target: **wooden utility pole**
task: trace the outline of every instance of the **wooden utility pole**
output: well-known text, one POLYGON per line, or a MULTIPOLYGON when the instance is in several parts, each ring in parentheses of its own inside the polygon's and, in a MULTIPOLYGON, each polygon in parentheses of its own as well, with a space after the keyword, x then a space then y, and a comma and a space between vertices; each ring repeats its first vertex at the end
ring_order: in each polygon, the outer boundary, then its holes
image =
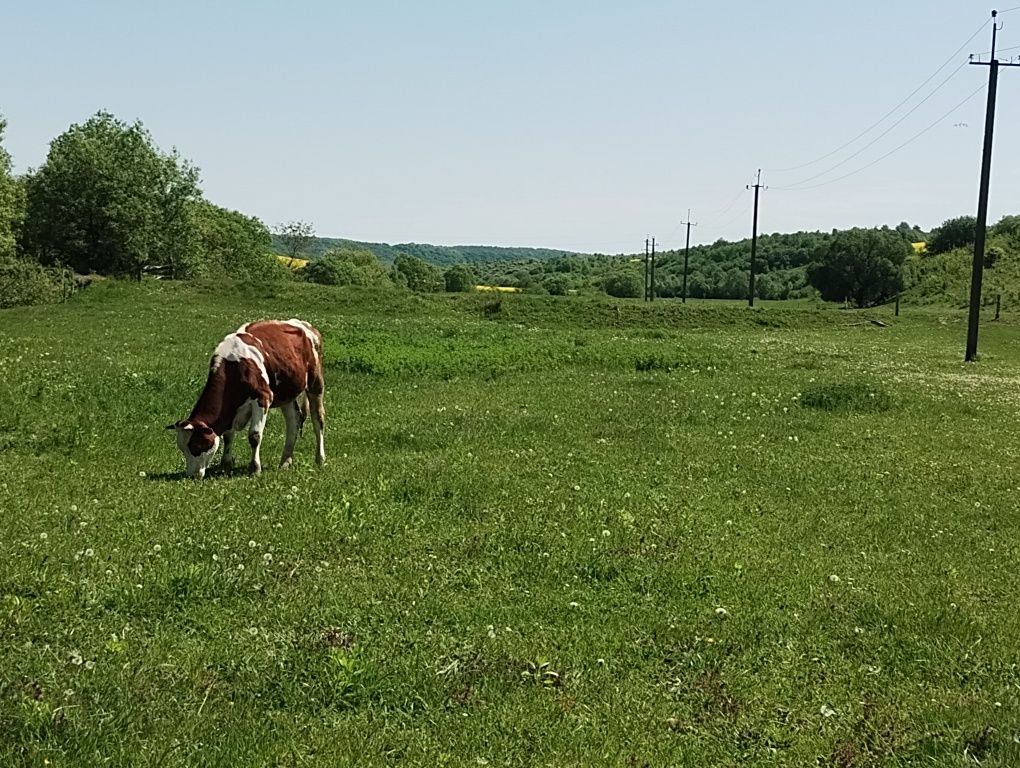
POLYGON ((654 301, 655 297, 655 258, 656 254, 655 249, 655 239, 653 236, 651 243, 650 283, 649 301, 654 301))
POLYGON ((649 284, 650 262, 650 238, 646 236, 645 247, 644 269, 643 286, 643 297, 644 301, 649 301, 649 284))
POLYGON ((993 10, 991 14, 992 18, 992 39, 991 56, 988 62, 969 62, 972 64, 989 66, 989 76, 980 182, 970 296, 967 339, 965 361, 969 362, 977 360, 977 347, 983 273, 991 163, 998 71, 999 66, 1020 67, 1017 63, 1000 63, 995 57, 996 33, 999 27, 996 21, 997 11, 993 10))
POLYGON ((764 188, 760 181, 761 177, 761 169, 758 169, 757 178, 755 185, 747 185, 747 189, 754 188, 754 205, 750 262, 748 304, 750 308, 754 306, 755 281, 756 259, 756 246, 758 213, 759 191, 764 188))
MULTIPOLYGON (((682 303, 686 303, 687 292, 688 265, 690 241, 690 232, 692 224, 691 219, 691 212, 688 208, 687 222, 680 222, 686 225, 686 239, 684 257, 682 296, 682 303)), ((693 226, 697 226, 695 223, 693 226)))

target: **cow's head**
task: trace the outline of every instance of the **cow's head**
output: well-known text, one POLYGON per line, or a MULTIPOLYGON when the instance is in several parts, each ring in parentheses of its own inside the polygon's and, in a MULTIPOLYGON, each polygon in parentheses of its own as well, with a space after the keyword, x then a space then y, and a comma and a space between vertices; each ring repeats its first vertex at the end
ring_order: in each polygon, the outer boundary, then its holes
POLYGON ((184 456, 186 463, 186 474, 190 477, 198 479, 203 478, 219 445, 220 438, 208 425, 200 421, 193 422, 188 420, 184 420, 167 426, 167 429, 176 430, 177 444, 184 456))

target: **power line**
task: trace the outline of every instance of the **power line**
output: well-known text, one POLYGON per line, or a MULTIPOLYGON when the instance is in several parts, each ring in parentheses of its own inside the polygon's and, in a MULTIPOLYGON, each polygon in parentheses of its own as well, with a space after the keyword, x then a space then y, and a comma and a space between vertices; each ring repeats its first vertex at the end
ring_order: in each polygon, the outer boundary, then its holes
MULTIPOLYGON (((796 170, 815 164, 836 154, 857 141, 882 123, 919 92, 940 72, 960 54, 973 39, 984 29, 987 22, 983 22, 981 26, 941 65, 906 97, 880 118, 861 132, 845 143, 833 150, 808 162, 793 166, 774 169, 767 169, 770 173, 785 172, 796 170)), ((1020 9, 1019 5, 1018 7, 1010 10, 1020 9)))
POLYGON ((840 167, 861 154, 878 142, 906 120, 911 115, 952 79, 968 62, 964 61, 956 69, 925 97, 895 122, 868 143, 836 164, 824 170, 789 186, 799 186, 823 176, 840 167))
POLYGON ((955 112, 979 93, 987 87, 983 84, 947 112, 903 143, 871 162, 851 172, 818 184, 806 186, 774 187, 774 189, 786 191, 803 191, 817 188, 840 181, 863 171, 882 161, 919 138, 955 112))

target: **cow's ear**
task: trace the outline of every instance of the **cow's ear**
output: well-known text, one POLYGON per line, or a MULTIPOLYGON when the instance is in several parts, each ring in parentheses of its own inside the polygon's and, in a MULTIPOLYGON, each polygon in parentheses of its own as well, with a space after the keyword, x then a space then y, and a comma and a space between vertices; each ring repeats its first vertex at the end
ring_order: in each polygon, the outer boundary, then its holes
POLYGON ((173 430, 177 429, 177 423, 171 423, 166 426, 167 431, 168 430, 173 430))
POLYGON ((198 432, 203 435, 211 435, 215 434, 213 429, 207 425, 203 424, 198 428, 198 432))
POLYGON ((189 422, 185 421, 179 421, 172 424, 167 425, 166 430, 174 429, 193 430, 195 426, 189 422))

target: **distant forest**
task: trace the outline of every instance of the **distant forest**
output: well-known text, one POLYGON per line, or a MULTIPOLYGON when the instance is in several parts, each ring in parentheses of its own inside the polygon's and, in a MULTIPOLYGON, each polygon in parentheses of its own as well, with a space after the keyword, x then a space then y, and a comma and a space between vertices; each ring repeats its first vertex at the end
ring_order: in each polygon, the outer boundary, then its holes
MULTIPOLYGON (((624 297, 640 291, 644 254, 588 254, 548 249, 481 246, 440 246, 414 243, 393 245, 332 238, 314 238, 302 256, 313 259, 337 248, 369 250, 382 262, 390 264, 400 255, 413 256, 437 267, 463 264, 469 267, 474 281, 480 284, 510 286, 528 292, 560 294, 604 290, 624 297)), ((765 299, 807 298, 815 293, 806 280, 807 267, 833 234, 816 231, 762 235, 758 237, 756 295, 765 299)), ((722 239, 690 248, 687 295, 693 298, 743 298, 747 295, 750 240, 728 241, 722 239)), ((656 294, 664 298, 682 296, 684 255, 682 250, 660 251, 656 256, 656 294)), ((918 227, 904 222, 893 229, 907 242, 923 242, 929 235, 918 227)), ((274 238, 274 246, 280 254, 286 252, 278 239, 274 238)))
MULTIPOLYGON (((568 251, 539 248, 483 246, 478 245, 456 246, 444 246, 414 243, 394 244, 364 242, 340 238, 314 237, 303 254, 303 258, 315 259, 332 250, 341 248, 370 250, 383 263, 390 264, 401 254, 417 257, 436 266, 447 266, 466 263, 513 262, 532 260, 544 260, 575 255, 568 251)), ((273 247, 277 253, 287 254, 280 235, 273 235, 273 247)))

